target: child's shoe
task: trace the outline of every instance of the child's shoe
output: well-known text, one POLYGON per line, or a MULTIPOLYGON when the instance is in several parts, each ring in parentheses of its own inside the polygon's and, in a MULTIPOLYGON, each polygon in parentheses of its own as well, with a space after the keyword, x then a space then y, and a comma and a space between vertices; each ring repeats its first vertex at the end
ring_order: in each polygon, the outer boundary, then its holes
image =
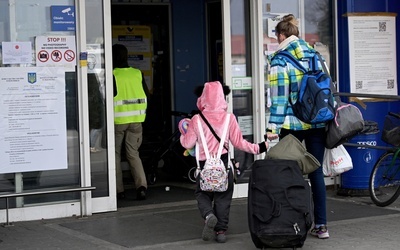
POLYGON ((225 243, 226 241, 226 236, 225 231, 218 231, 220 232, 216 232, 216 241, 219 243, 225 243))
POLYGON ((215 237, 214 228, 218 221, 217 217, 213 214, 212 213, 208 215, 207 214, 205 221, 205 223, 202 234, 202 238, 204 241, 208 241, 213 239, 215 237))

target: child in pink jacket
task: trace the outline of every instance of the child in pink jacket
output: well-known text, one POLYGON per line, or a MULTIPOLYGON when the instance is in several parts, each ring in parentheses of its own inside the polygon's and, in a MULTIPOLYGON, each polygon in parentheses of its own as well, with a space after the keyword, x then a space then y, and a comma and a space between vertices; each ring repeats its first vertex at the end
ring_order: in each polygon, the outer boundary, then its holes
MULTIPOLYGON (((230 90, 228 86, 223 86, 219 81, 205 83, 204 86, 198 87, 195 92, 199 97, 197 100, 197 106, 200 111, 208 121, 218 136, 221 137, 223 130, 223 126, 227 115, 231 116, 225 143, 227 149, 230 141, 235 148, 252 154, 260 154, 267 151, 268 145, 267 141, 257 144, 248 142, 244 139, 236 118, 233 114, 227 112, 228 105, 224 96, 229 94, 230 90)), ((205 192, 200 189, 199 180, 199 176, 197 176, 197 183, 195 195, 201 215, 205 219, 205 223, 202 235, 203 240, 210 240, 215 238, 217 242, 222 243, 226 242, 226 237, 225 233, 228 227, 230 207, 232 199, 233 189, 233 170, 229 170, 229 184, 228 189, 224 192, 205 192)), ((181 135, 180 140, 183 147, 187 149, 193 148, 198 141, 199 147, 199 155, 200 167, 203 167, 206 159, 197 124, 198 120, 200 120, 210 154, 217 153, 219 144, 218 140, 214 136, 203 119, 197 114, 192 117, 188 125, 186 133, 181 135)), ((226 166, 228 166, 228 151, 224 148, 222 152, 221 158, 226 166)))

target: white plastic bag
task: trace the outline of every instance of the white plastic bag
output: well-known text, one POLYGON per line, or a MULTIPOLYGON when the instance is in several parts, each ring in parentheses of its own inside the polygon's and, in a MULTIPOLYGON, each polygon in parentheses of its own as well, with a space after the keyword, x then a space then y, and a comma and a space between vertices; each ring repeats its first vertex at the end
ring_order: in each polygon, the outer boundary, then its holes
POLYGON ((335 148, 329 149, 325 148, 323 164, 323 172, 325 176, 335 176, 350 170, 353 169, 353 165, 352 160, 350 156, 347 151, 343 145, 340 145, 335 148))

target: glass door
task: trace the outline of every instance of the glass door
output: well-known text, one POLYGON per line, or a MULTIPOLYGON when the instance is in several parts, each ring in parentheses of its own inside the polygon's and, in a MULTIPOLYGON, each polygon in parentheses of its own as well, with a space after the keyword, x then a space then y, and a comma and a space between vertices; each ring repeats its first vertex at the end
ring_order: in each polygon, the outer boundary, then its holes
MULTIPOLYGON (((113 119, 107 119, 107 114, 112 114, 112 102, 107 102, 108 95, 113 93, 105 83, 110 82, 111 68, 106 62, 111 60, 111 38, 110 1, 94 0, 79 1, 69 0, 43 0, 36 4, 29 0, 0 0, 0 65, 1 77, 0 100, 2 109, 1 134, 0 146, 2 154, 0 168, 0 188, 2 192, 18 192, 35 190, 62 189, 91 186, 97 187, 95 191, 82 193, 76 192, 57 194, 47 194, 14 198, 9 201, 9 220, 13 221, 63 217, 82 214, 89 215, 93 212, 116 211, 114 159, 113 138, 113 119)), ((5 220, 5 201, 0 200, 0 222, 5 220)))
MULTIPOLYGON (((65 189, 84 185, 81 178, 82 170, 80 141, 83 136, 79 128, 79 106, 77 58, 79 39, 75 28, 79 27, 76 16, 77 6, 74 0, 41 0, 40 4, 27 0, 0 0, 0 21, 1 59, 0 66, 1 82, 0 87, 2 113, 0 147, 1 147, 0 188, 3 192, 17 192, 52 189, 65 189)), ((78 192, 59 194, 47 194, 14 198, 10 200, 10 220, 15 221, 68 216, 81 213, 79 203, 82 195, 78 192)), ((4 208, 4 199, 0 203, 0 209, 4 208)))
MULTIPOLYGON (((223 43, 222 47, 223 53, 223 74, 226 84, 230 86, 232 91, 231 99, 228 100, 230 111, 234 113, 237 119, 245 139, 251 142, 259 142, 263 141, 263 132, 265 129, 264 112, 264 81, 262 75, 262 63, 260 53, 261 50, 260 33, 261 26, 258 18, 261 6, 259 1, 243 0, 222 0, 223 24, 223 43)), ((243 184, 238 184, 235 190, 234 197, 243 197, 247 196, 246 178, 247 170, 256 158, 264 157, 261 155, 255 156, 236 149, 234 152, 235 158, 239 162, 242 173, 244 173, 243 184)))
POLYGON ((92 193, 92 208, 94 213, 99 212, 116 210, 115 160, 114 139, 113 108, 113 88, 112 84, 105 84, 113 82, 112 74, 111 29, 111 10, 110 1, 96 0, 85 0, 85 18, 86 26, 85 41, 85 46, 87 54, 87 64, 82 74, 87 75, 87 88, 83 91, 88 94, 86 100, 88 112, 82 111, 87 114, 88 126, 85 128, 88 132, 88 145, 90 172, 86 177, 90 176, 91 185, 97 188, 92 193))
MULTIPOLYGON (((258 7, 258 1, 242 0, 225 0, 223 3, 223 13, 224 43, 222 47, 224 48, 224 78, 227 84, 231 86, 232 92, 231 108, 237 119, 245 139, 252 142, 258 142, 262 141, 262 124, 260 120, 260 108, 263 108, 261 96, 263 85, 260 79, 259 60, 257 37, 259 24, 256 21, 258 7)), ((246 170, 256 158, 252 155, 235 149, 235 157, 240 163, 242 171, 246 170)))

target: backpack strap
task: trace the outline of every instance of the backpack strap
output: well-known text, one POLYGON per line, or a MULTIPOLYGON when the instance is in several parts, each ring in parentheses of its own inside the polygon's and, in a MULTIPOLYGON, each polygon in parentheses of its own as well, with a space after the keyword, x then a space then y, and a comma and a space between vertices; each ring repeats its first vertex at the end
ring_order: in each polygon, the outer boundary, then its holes
MULTIPOLYGON (((221 140, 219 136, 218 136, 208 121, 202 113, 203 112, 199 111, 199 114, 203 120, 209 128, 210 130, 218 141, 219 143, 221 140)), ((230 150, 224 145, 224 148, 228 151, 230 150)))
POLYGON ((292 55, 292 54, 285 50, 283 50, 277 53, 277 55, 279 55, 285 58, 295 67, 299 70, 303 72, 303 73, 307 73, 308 71, 299 61, 299 60, 292 55))
POLYGON ((227 114, 225 121, 223 132, 223 133, 220 139, 221 139, 220 142, 218 150, 217 157, 220 158, 222 153, 222 150, 224 146, 225 140, 227 133, 227 132, 229 125, 230 118, 230 114, 227 114))
POLYGON ((198 159, 199 155, 199 144, 196 140, 195 153, 195 155, 197 167, 195 172, 195 176, 196 178, 201 169, 200 168, 199 157, 198 159))
MULTIPOLYGON (((227 133, 229 125, 230 116, 229 113, 226 117, 223 130, 223 133, 220 139, 219 147, 217 153, 217 158, 220 158, 222 153, 222 148, 223 150, 225 140, 227 133)), ((208 148, 203 129, 200 122, 200 119, 198 119, 198 123, 199 131, 206 157, 208 159, 210 158, 210 154, 208 148)))
MULTIPOLYGON (((225 121, 223 133, 219 146, 217 155, 219 159, 222 153, 222 149, 224 146, 224 144, 229 125, 230 115, 231 114, 228 114, 225 121)), ((198 119, 197 122, 199 130, 201 140, 202 140, 203 147, 206 155, 206 159, 209 159, 210 157, 209 151, 207 145, 205 138, 203 129, 201 125, 200 119, 198 119)), ((196 142, 196 148, 195 146, 196 154, 196 159, 197 169, 195 175, 196 176, 197 176, 200 170, 199 155, 199 144, 200 143, 196 142)))
MULTIPOLYGON (((277 53, 277 55, 279 55, 283 57, 296 68, 305 74, 309 71, 299 62, 297 58, 296 58, 290 53, 288 51, 282 50, 277 53)), ((289 91, 288 100, 291 106, 295 105, 291 97, 292 96, 292 92, 298 94, 300 90, 299 89, 297 85, 294 90, 292 89, 293 87, 291 83, 289 85, 289 91)))
MULTIPOLYGON (((309 70, 308 70, 300 63, 298 59, 293 56, 292 54, 285 50, 283 50, 279 52, 276 54, 284 57, 295 67, 304 73, 308 72, 309 70)), ((315 51, 315 55, 310 59, 309 64, 310 70, 314 70, 318 70, 318 61, 321 63, 323 70, 328 76, 329 74, 328 70, 319 52, 317 51, 315 51)))
MULTIPOLYGON (((207 144, 205 138, 203 129, 200 122, 200 119, 198 119, 197 122, 199 130, 200 136, 203 146, 206 157, 207 160, 208 158, 209 160, 210 156, 207 144)), ((196 155, 197 157, 197 154, 196 155)))

